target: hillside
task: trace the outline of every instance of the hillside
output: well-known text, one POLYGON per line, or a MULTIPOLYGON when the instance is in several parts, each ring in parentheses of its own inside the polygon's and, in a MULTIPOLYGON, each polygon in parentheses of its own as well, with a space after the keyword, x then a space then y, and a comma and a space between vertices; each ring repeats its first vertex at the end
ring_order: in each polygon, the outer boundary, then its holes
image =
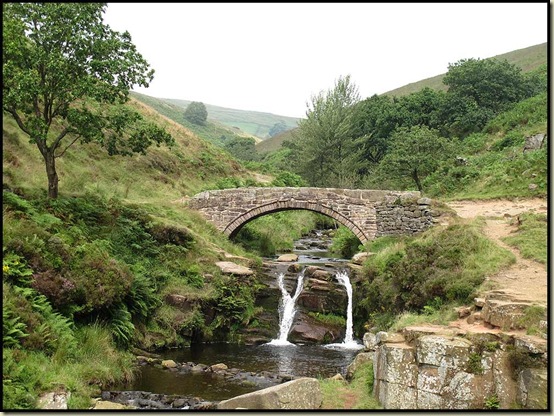
POLYGON ((267 139, 256 144, 256 150, 259 154, 263 154, 263 153, 275 151, 282 147, 282 143, 286 140, 292 140, 294 137, 294 132, 298 129, 293 127, 293 129, 282 132, 278 134, 273 137, 267 139))
MULTIPOLYGON (((255 111, 249 111, 226 108, 204 103, 208 112, 208 120, 218 122, 231 128, 261 139, 265 139, 269 137, 269 131, 276 123, 283 122, 289 128, 295 128, 299 119, 290 117, 255 111)), ((191 101, 179 99, 162 98, 163 101, 179 106, 184 110, 191 101)))
MULTIPOLYGON (((223 150, 202 139, 186 128, 137 100, 131 99, 129 105, 135 108, 148 119, 154 121, 165 128, 175 138, 176 144, 171 150, 163 147, 149 149, 146 155, 136 155, 132 157, 114 156, 109 157, 106 152, 93 145, 76 146, 57 162, 60 178, 60 193, 65 195, 82 192, 87 190, 136 202, 172 201, 208 188, 223 178, 253 178, 253 174, 245 169, 223 150)), ((34 193, 45 188, 46 184, 43 162, 36 146, 29 144, 28 140, 20 131, 11 117, 3 115, 3 160, 4 188, 30 190, 34 193)), ((173 110, 168 108, 166 114, 173 110)))
POLYGON ((230 127, 208 117, 206 125, 202 126, 190 122, 183 117, 184 109, 180 106, 172 103, 166 100, 153 97, 139 93, 131 92, 131 96, 137 100, 147 105, 156 111, 184 127, 203 139, 222 147, 227 141, 237 137, 243 137, 254 138, 257 142, 262 140, 259 138, 246 133, 239 129, 230 127))
MULTIPOLYGON (((548 44, 544 43, 502 54, 491 57, 501 60, 506 60, 510 63, 519 66, 523 72, 527 72, 547 63, 548 44)), ((420 90, 426 87, 437 90, 446 90, 446 86, 441 82, 445 74, 441 74, 436 76, 412 83, 406 85, 384 93, 381 95, 399 96, 403 96, 420 90)), ((468 58, 470 57, 460 57, 460 59, 468 58)), ((484 59, 483 57, 474 57, 484 59)))

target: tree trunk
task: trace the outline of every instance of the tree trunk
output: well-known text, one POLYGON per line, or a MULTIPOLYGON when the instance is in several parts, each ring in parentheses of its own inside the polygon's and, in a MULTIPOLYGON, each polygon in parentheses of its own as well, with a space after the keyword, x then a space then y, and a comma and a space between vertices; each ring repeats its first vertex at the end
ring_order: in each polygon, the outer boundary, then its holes
POLYGON ((412 177, 415 182, 419 192, 422 193, 423 193, 423 191, 421 183, 418 176, 417 169, 414 169, 412 173, 412 177))
POLYGON ((49 151, 44 152, 43 156, 45 161, 46 171, 48 179, 48 197, 54 199, 58 198, 58 185, 59 179, 56 171, 55 162, 54 151, 49 151))

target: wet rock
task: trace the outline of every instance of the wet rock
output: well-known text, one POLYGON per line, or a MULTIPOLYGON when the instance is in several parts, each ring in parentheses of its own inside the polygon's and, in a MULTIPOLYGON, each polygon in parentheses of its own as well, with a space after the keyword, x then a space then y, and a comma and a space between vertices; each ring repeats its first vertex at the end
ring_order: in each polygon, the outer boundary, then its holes
POLYGON ((210 370, 213 372, 227 370, 228 368, 228 366, 227 365, 223 363, 218 363, 220 364, 215 364, 211 366, 210 365, 210 370))
POLYGON ((162 360, 161 364, 163 367, 170 368, 175 368, 177 367, 177 363, 174 362, 176 361, 170 360, 162 360))

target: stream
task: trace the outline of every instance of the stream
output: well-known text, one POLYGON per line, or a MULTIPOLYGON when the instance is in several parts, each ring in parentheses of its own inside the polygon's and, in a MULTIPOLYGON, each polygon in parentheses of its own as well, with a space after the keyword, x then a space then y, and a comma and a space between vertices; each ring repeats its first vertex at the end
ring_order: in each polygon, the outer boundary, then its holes
MULTIPOLYGON (((352 339, 350 292, 348 307, 350 329, 346 328, 347 340, 342 343, 327 344, 293 343, 287 341, 287 334, 294 319, 296 299, 302 290, 298 285, 303 283, 304 269, 298 273, 296 278, 283 279, 286 268, 291 265, 276 262, 277 257, 264 259, 264 263, 268 265, 265 278, 278 297, 279 290, 283 297, 279 302, 280 310, 274 309, 275 316, 280 315, 280 327, 272 341, 258 345, 241 345, 225 343, 197 344, 182 349, 162 351, 159 355, 164 360, 172 360, 178 363, 187 363, 191 366, 198 364, 206 366, 222 363, 232 370, 240 369, 242 377, 223 376, 210 371, 194 372, 164 369, 159 365, 142 365, 138 377, 132 384, 115 386, 110 391, 139 391, 167 395, 175 395, 200 398, 207 401, 220 401, 267 387, 279 382, 270 383, 271 377, 281 377, 278 381, 300 377, 330 377, 338 374, 345 375, 347 366, 351 363, 362 345, 352 339)), ((343 270, 347 260, 334 257, 327 249, 330 239, 326 242, 321 230, 309 236, 296 241, 293 253, 299 256, 297 263, 303 268, 312 264, 326 269, 337 276, 338 284, 348 289, 348 275, 343 270)), ((273 298, 273 305, 278 303, 273 298)))

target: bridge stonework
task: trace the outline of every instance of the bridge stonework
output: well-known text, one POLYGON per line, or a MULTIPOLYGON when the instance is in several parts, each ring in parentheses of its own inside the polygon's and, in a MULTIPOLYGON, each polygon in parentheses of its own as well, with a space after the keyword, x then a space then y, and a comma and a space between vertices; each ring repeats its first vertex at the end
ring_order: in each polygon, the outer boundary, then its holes
POLYGON ((315 188, 269 187, 267 188, 242 188, 206 191, 192 197, 187 203, 188 207, 198 211, 219 230, 231 238, 235 236, 243 225, 256 218, 271 213, 286 210, 309 210, 327 215, 348 228, 364 243, 384 235, 411 234, 423 231, 434 224, 429 198, 421 198, 419 192, 413 192, 327 188, 315 188))

